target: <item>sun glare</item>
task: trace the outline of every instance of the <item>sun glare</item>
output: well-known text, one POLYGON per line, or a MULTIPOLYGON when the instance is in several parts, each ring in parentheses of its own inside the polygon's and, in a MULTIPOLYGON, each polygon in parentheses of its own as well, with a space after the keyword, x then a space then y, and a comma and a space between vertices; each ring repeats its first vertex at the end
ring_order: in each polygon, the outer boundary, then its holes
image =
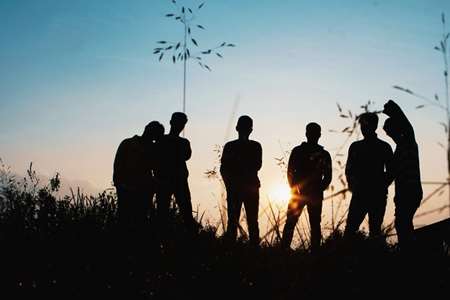
POLYGON ((274 202, 281 203, 287 203, 289 200, 291 196, 290 190, 288 185, 284 184, 277 184, 279 185, 274 185, 271 189, 269 193, 270 200, 274 202))

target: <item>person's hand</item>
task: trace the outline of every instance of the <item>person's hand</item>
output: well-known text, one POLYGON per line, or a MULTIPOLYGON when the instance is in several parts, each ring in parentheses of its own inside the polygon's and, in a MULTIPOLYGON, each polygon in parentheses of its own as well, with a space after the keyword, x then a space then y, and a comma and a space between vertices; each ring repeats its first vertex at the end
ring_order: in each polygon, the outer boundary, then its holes
POLYGON ((384 106, 384 108, 383 113, 391 117, 396 112, 400 110, 400 108, 393 100, 389 100, 384 106))

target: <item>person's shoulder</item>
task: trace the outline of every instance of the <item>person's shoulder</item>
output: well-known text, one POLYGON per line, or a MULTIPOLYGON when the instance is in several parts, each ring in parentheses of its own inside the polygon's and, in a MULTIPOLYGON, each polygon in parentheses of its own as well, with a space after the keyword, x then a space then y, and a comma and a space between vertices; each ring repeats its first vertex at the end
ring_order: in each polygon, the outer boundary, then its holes
POLYGON ((385 149, 387 149, 391 150, 392 149, 391 145, 387 142, 378 138, 377 138, 379 145, 385 149))
POLYGON ((298 145, 293 148, 292 147, 291 154, 291 155, 294 154, 301 152, 304 147, 303 148, 303 144, 299 144, 301 145, 298 145))
POLYGON ((293 151, 298 151, 302 149, 306 146, 306 143, 302 142, 302 143, 296 146, 291 150, 293 151))
POLYGON ((180 136, 176 136, 168 134, 166 134, 161 138, 161 142, 166 143, 181 143, 188 144, 189 142, 189 140, 185 138, 180 136))
POLYGON ((358 140, 353 142, 350 144, 350 148, 360 147, 361 145, 365 143, 365 141, 363 138, 362 140, 358 140))
POLYGON ((232 147, 238 143, 238 142, 237 138, 236 140, 232 140, 225 143, 224 148, 227 147, 227 148, 232 147))
POLYGON ((178 136, 177 139, 180 143, 188 144, 191 142, 186 138, 178 136))
POLYGON ((261 148, 261 144, 257 141, 253 140, 249 140, 250 144, 254 147, 261 148))
POLYGON ((132 145, 133 145, 139 142, 139 138, 136 134, 135 136, 127 138, 126 138, 120 143, 119 147, 126 147, 132 145))
POLYGON ((320 146, 320 150, 323 156, 331 158, 331 155, 330 154, 323 146, 319 145, 320 146))

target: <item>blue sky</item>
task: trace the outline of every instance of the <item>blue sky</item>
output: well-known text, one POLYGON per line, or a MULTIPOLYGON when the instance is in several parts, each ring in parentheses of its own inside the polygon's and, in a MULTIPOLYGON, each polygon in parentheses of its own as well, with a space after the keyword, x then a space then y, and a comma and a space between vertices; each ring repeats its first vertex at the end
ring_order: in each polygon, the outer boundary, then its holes
MULTIPOLYGON (((444 139, 438 123, 443 114, 431 108, 413 109, 421 102, 391 88, 395 83, 431 96, 436 92, 443 96, 441 56, 432 48, 441 37, 440 13, 445 12, 450 16, 450 1, 441 0, 356 1, 242 0, 237 1, 213 0, 207 2, 197 20, 208 29, 195 34, 201 47, 209 47, 225 41, 235 43, 237 47, 223 50, 224 59, 212 58, 208 62, 214 70, 208 73, 192 63, 188 69, 187 112, 189 116, 187 136, 191 141, 194 153, 190 164, 193 201, 211 211, 217 203, 217 185, 204 178, 203 172, 214 164, 214 145, 223 144, 234 103, 240 98, 236 114, 248 114, 255 119, 254 138, 262 143, 264 151, 264 164, 261 174, 263 185, 262 194, 270 194, 271 187, 285 183, 280 170, 273 159, 303 140, 304 125, 313 120, 323 125, 322 144, 332 152, 344 137, 327 131, 345 126, 345 121, 337 117, 336 102, 355 111, 370 98, 378 110, 387 98, 397 99, 415 124, 422 155, 422 172, 425 180, 445 179, 445 154, 435 143, 444 139)), ((31 160, 40 172, 50 175, 57 171, 69 178, 86 180, 101 189, 110 185, 114 151, 122 139, 141 132, 147 122, 159 119, 167 128, 171 112, 181 109, 182 67, 168 62, 160 63, 152 53, 158 39, 176 40, 181 37, 182 29, 163 15, 172 11, 172 5, 166 0, 103 1, 83 0, 56 0, 24 1, 2 0, 0 6, 0 157, 17 171, 24 170, 31 160)), ((202 1, 178 1, 195 6, 202 1)))

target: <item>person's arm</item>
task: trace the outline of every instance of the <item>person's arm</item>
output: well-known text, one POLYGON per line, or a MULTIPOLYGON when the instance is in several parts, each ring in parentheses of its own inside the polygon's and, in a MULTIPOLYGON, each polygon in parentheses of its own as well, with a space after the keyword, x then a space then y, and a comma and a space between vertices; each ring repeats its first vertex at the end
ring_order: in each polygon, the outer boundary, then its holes
POLYGON ((349 149, 348 156, 345 169, 346 180, 347 180, 349 190, 353 192, 354 187, 355 189, 356 184, 355 163, 355 148, 354 144, 352 144, 349 149))
POLYGON ((124 161, 123 163, 125 149, 124 142, 121 142, 116 152, 116 153, 113 165, 113 182, 115 186, 119 185, 119 184, 123 183, 123 178, 124 161))
POLYGON ((409 139, 415 141, 415 136, 413 127, 404 113, 398 105, 393 100, 389 100, 384 106, 384 108, 383 113, 384 113, 395 120, 398 123, 402 130, 405 136, 409 139))
POLYGON ((392 149, 390 145, 388 145, 386 146, 385 161, 385 173, 386 187, 390 187, 388 186, 391 185, 394 179, 394 169, 393 164, 394 166, 393 157, 393 153, 392 149))
POLYGON ((185 141, 185 158, 184 156, 185 161, 187 161, 191 158, 192 154, 192 152, 189 140, 185 139, 186 143, 185 141))
POLYGON ((294 177, 295 170, 297 163, 297 152, 295 147, 291 152, 288 162, 287 172, 287 176, 288 182, 291 188, 293 188, 296 183, 294 177))
POLYGON ((262 165, 262 148, 260 144, 258 143, 256 143, 255 164, 255 170, 258 171, 261 169, 262 165))
POLYGON ((229 154, 229 146, 227 142, 223 148, 222 154, 221 156, 220 173, 225 183, 228 182, 229 174, 230 155, 229 154))
POLYGON ((322 190, 326 190, 331 182, 332 178, 332 162, 330 154, 326 151, 324 151, 324 166, 322 182, 322 190))

